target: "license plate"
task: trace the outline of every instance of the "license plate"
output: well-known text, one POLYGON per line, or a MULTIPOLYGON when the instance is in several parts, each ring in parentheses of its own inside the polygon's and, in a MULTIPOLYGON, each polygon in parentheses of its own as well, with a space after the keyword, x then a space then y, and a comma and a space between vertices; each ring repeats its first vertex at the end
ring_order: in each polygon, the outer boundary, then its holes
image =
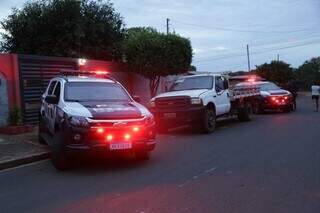
POLYGON ((132 147, 132 143, 127 142, 125 143, 111 143, 110 146, 110 150, 120 150, 131 149, 132 147))
POLYGON ((164 113, 164 117, 167 118, 176 118, 176 113, 164 113))

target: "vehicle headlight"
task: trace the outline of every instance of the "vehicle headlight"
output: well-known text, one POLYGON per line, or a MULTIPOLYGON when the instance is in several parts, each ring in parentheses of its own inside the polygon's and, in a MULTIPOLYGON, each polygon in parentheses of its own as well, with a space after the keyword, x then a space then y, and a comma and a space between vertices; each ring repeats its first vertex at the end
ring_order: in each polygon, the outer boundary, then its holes
POLYGON ((85 117, 77 116, 73 116, 75 117, 71 117, 70 120, 70 124, 77 127, 88 127, 89 125, 89 123, 85 117))
POLYGON ((202 104, 202 100, 199 98, 192 98, 191 100, 191 104, 194 105, 198 105, 202 104))

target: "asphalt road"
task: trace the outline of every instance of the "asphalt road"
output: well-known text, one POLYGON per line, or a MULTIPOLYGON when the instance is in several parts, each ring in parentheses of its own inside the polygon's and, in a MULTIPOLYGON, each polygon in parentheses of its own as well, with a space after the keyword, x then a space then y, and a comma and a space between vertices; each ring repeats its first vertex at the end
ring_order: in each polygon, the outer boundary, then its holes
POLYGON ((66 172, 57 172, 48 161, 0 172, 0 212, 110 212, 114 213, 121 212, 145 213, 154 212, 218 212, 269 213, 279 212, 283 213, 320 212, 320 112, 316 113, 312 111, 311 98, 301 97, 298 103, 298 111, 293 113, 280 113, 259 115, 252 122, 244 123, 233 121, 227 121, 220 123, 216 132, 210 135, 204 135, 191 133, 187 130, 159 136, 158 141, 158 146, 150 161, 143 163, 131 163, 127 161, 100 163, 88 163, 66 172))

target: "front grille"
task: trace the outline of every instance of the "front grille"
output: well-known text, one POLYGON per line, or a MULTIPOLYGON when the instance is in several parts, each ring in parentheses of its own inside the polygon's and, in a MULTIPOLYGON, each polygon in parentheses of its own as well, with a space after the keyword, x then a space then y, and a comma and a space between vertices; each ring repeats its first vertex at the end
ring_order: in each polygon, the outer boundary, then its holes
POLYGON ((171 97, 169 98, 157 98, 155 102, 157 108, 162 109, 180 109, 180 108, 189 106, 191 103, 191 101, 189 97, 175 97, 171 98, 171 97))

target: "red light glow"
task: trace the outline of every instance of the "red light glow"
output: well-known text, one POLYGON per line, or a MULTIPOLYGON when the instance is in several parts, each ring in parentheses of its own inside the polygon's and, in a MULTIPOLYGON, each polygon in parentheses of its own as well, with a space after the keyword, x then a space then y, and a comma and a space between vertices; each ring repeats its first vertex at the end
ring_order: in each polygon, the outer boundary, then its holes
POLYGON ((251 82, 255 82, 257 80, 254 78, 250 78, 246 81, 251 82))
POLYGON ((124 136, 125 140, 130 140, 131 139, 131 135, 129 134, 125 134, 124 136))
POLYGON ((140 128, 136 126, 137 127, 133 127, 133 131, 135 132, 139 132, 140 130, 140 128))
POLYGON ((101 133, 100 134, 104 132, 104 129, 102 128, 98 128, 97 131, 97 133, 101 133))
POLYGON ((106 139, 108 140, 106 141, 112 141, 113 139, 113 135, 107 135, 106 139))
POLYGON ((95 74, 98 75, 105 75, 109 73, 106 71, 95 71, 95 74))

